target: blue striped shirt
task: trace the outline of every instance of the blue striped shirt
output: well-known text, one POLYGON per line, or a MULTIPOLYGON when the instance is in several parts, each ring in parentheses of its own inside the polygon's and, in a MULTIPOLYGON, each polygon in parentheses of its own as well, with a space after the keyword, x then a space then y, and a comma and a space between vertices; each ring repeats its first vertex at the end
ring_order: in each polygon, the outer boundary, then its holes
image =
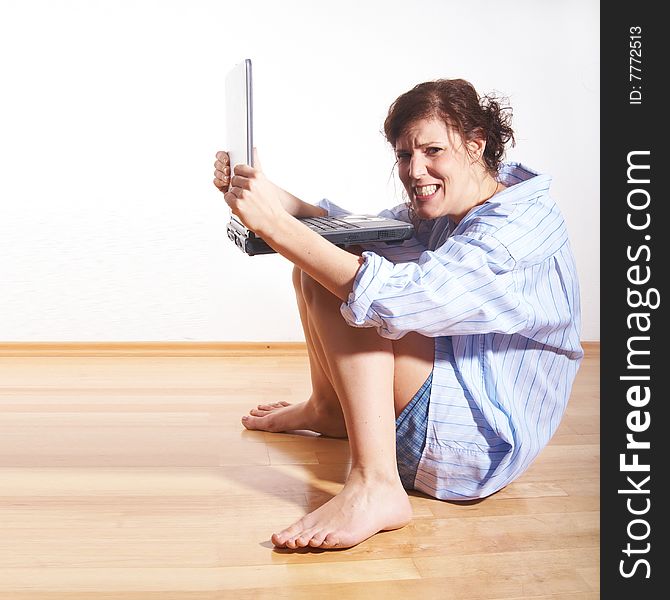
MULTIPOLYGON (((556 431, 565 409, 581 358, 579 285, 566 227, 559 209, 549 196, 550 176, 538 174, 516 162, 502 166, 498 179, 508 187, 472 210, 456 225, 447 217, 421 222, 412 239, 399 246, 368 244, 351 293, 340 312, 351 326, 375 327, 381 336, 395 340, 411 330, 435 338, 435 356, 426 445, 416 474, 415 488, 440 499, 461 500, 485 497, 507 485, 524 472, 556 431)), ((405 205, 380 214, 409 221, 405 205)), ((324 199, 321 204, 332 216, 347 212, 324 199)))

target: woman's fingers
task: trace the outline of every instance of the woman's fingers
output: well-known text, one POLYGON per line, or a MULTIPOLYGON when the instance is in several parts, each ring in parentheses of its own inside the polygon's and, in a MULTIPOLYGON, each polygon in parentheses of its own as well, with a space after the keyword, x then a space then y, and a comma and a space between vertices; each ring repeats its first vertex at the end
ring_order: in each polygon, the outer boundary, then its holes
POLYGON ((225 151, 218 151, 216 154, 216 160, 214 164, 215 169, 214 174, 215 177, 213 181, 214 185, 221 191, 226 191, 230 184, 230 173, 231 175, 229 157, 225 151))
POLYGON ((230 167, 228 164, 218 160, 214 162, 215 170, 223 172, 223 173, 230 174, 230 167))
POLYGON ((250 178, 238 175, 234 175, 230 181, 231 188, 235 187, 243 190, 251 190, 252 183, 250 178))

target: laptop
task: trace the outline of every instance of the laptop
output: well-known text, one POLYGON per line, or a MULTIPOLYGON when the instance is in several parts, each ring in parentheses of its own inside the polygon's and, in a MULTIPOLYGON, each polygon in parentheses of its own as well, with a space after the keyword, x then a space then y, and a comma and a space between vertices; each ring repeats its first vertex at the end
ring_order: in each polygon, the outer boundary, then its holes
MULTIPOLYGON (((243 163, 253 166, 253 109, 252 64, 250 59, 246 59, 233 67, 228 73, 225 81, 226 105, 227 147, 231 165, 243 163)), ((414 234, 412 225, 403 221, 369 215, 345 215, 336 217, 329 216, 298 218, 302 223, 335 245, 345 248, 349 246, 373 242, 384 242, 388 244, 396 244, 408 239, 414 234)), ((244 226, 238 218, 231 214, 227 229, 227 236, 239 249, 248 255, 270 254, 276 252, 263 239, 244 226)))

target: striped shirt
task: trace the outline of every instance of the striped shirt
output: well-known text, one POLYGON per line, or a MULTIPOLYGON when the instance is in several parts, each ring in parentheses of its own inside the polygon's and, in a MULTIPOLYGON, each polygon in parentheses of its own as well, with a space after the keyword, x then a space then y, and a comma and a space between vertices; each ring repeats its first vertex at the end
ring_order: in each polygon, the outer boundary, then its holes
MULTIPOLYGON (((396 340, 412 330, 435 339, 435 356, 426 443, 417 472, 414 488, 441 499, 464 500, 485 497, 507 485, 524 472, 556 431, 565 409, 581 358, 579 285, 566 227, 559 209, 549 196, 550 176, 538 174, 516 162, 502 166, 498 179, 508 187, 472 210, 456 225, 447 216, 419 223, 414 237, 401 245, 368 244, 350 296, 340 310, 351 326, 375 327, 381 336, 396 340)), ((404 205, 380 214, 409 221, 407 209, 404 205)), ((333 216, 347 212, 324 199, 320 204, 333 216)))

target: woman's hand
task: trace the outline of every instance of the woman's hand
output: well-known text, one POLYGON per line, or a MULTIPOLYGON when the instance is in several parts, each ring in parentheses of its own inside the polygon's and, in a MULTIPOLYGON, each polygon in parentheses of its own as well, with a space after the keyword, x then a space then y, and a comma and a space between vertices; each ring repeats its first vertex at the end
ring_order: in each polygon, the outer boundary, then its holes
MULTIPOLYGON (((241 178, 237 181, 241 198, 226 196, 231 191, 231 174, 230 159, 228 153, 224 151, 216 152, 214 179, 213 184, 223 193, 227 203, 233 208, 233 213, 244 222, 242 213, 237 211, 245 210, 238 200, 248 198, 251 194, 253 185, 253 193, 257 194, 259 190, 258 185, 262 188, 261 193, 267 193, 274 199, 278 198, 281 205, 286 213, 299 218, 306 217, 322 216, 326 214, 325 210, 317 206, 306 203, 287 191, 269 182, 263 174, 257 152, 254 147, 254 162, 255 168, 239 165, 242 171, 234 173, 241 178), (255 184, 250 182, 255 179, 255 184), (244 194, 245 190, 250 193, 244 194)), ((271 204, 265 207, 271 210, 277 210, 276 205, 272 205, 272 200, 267 200, 271 204)), ((261 235, 260 231, 245 223, 248 228, 261 235)), ((275 216, 283 214, 280 210, 275 216)))
MULTIPOLYGON (((247 228, 265 238, 271 238, 274 226, 282 219, 289 215, 282 202, 286 192, 267 179, 262 171, 256 150, 254 149, 254 167, 243 164, 235 165, 233 177, 228 180, 229 185, 228 190, 224 194, 224 199, 233 212, 247 228)), ((221 160, 222 166, 220 184, 216 186, 223 191, 223 187, 226 183, 225 161, 221 160)))
POLYGON ((216 154, 214 185, 223 192, 225 201, 246 227, 260 236, 279 253, 307 273, 342 300, 346 300, 352 288, 354 278, 362 262, 360 258, 330 243, 294 218, 326 215, 325 209, 306 203, 269 181, 261 170, 260 162, 254 148, 254 167, 239 165, 234 166, 234 175, 230 177, 230 162, 228 154, 222 151, 216 154))
POLYGON ((224 151, 218 151, 216 154, 216 160, 214 164, 215 169, 214 173, 215 177, 213 181, 214 185, 221 191, 225 193, 228 191, 230 183, 230 176, 231 172, 230 167, 230 161, 228 153, 224 151))

